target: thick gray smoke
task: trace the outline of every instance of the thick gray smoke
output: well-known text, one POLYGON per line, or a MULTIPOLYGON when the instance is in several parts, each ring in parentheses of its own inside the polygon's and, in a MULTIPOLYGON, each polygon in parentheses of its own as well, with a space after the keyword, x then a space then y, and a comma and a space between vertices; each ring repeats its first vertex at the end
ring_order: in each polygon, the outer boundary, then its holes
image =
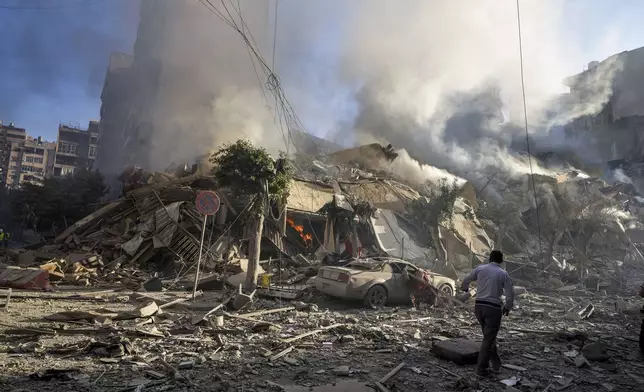
POLYGON ((171 162, 191 161, 195 156, 212 151, 223 144, 245 137, 273 153, 289 150, 294 153, 294 137, 289 137, 289 128, 298 128, 292 117, 288 123, 281 118, 284 109, 276 104, 267 73, 240 34, 227 23, 233 21, 241 29, 265 62, 279 74, 281 85, 296 109, 298 115, 331 126, 340 119, 334 115, 321 111, 321 102, 327 98, 316 94, 322 89, 314 88, 316 84, 324 84, 320 77, 324 70, 324 61, 315 61, 316 41, 325 33, 319 22, 333 18, 320 18, 319 11, 330 13, 342 9, 342 2, 334 9, 323 3, 311 4, 293 1, 279 1, 278 29, 274 29, 277 0, 210 1, 220 15, 209 11, 203 3, 195 0, 145 0, 135 57, 160 62, 159 89, 151 94, 155 99, 147 112, 153 129, 150 139, 149 165, 160 170, 171 162), (158 20, 165 21, 151 28, 145 27, 158 20), (151 6, 145 10, 145 3, 151 6))
MULTIPOLYGON (((497 172, 518 174, 530 171, 522 154, 525 142, 515 2, 494 0, 411 0, 403 2, 390 0, 310 1, 281 0, 275 64, 285 90, 309 129, 323 129, 346 141, 358 143, 380 141, 407 150, 395 170, 408 171, 410 177, 426 176, 430 181, 446 175, 441 169, 463 178, 476 179, 497 172), (416 165, 410 156, 417 157, 435 167, 416 165)), ((149 115, 155 128, 151 144, 152 166, 159 168, 174 160, 186 160, 244 136, 274 152, 285 147, 283 134, 275 123, 274 101, 265 87, 266 76, 250 55, 240 36, 197 1, 177 0, 155 10, 166 20, 157 37, 139 43, 161 62, 160 91, 149 115)), ((616 65, 596 75, 605 88, 595 89, 582 105, 562 101, 562 77, 583 63, 560 34, 566 26, 561 17, 561 2, 554 0, 521 0, 527 108, 533 140, 559 143, 559 134, 549 132, 553 125, 565 123, 577 117, 598 112, 611 94, 610 84, 616 65)), ((241 12, 256 45, 268 63, 272 64, 274 1, 241 0, 241 12)), ((535 165, 536 173, 547 172, 535 165)), ((241 22, 232 7, 233 18, 241 22)), ((222 11, 221 2, 212 2, 222 11)))
MULTIPOLYGON (((240 35, 198 1, 154 1, 146 0, 142 9, 135 57, 151 64, 159 63, 158 89, 149 96, 153 103, 144 114, 148 116, 153 129, 150 139, 150 166, 157 169, 163 168, 171 162, 189 161, 223 144, 243 137, 267 147, 278 144, 279 138, 268 137, 265 127, 273 122, 272 116, 259 86, 265 84, 265 76, 257 64, 253 62, 248 50, 240 35)), ((265 53, 269 45, 270 2, 240 1, 242 17, 252 33, 260 52, 265 53)), ((243 27, 234 1, 230 9, 232 17, 243 27)), ((226 18, 231 18, 219 2, 212 2, 218 5, 226 18)))
MULTIPOLYGON (((525 160, 516 158, 516 151, 508 151, 512 145, 525 147, 525 140, 515 2, 490 0, 410 1, 403 3, 376 0, 368 2, 370 12, 362 12, 365 2, 352 2, 351 24, 344 53, 344 76, 360 85, 358 95, 359 111, 354 128, 358 134, 402 147, 431 164, 466 178, 476 178, 477 172, 496 171, 525 174, 528 170, 525 160)), ((575 60, 561 38, 560 1, 521 0, 527 109, 531 132, 546 131, 550 129, 545 123, 554 98, 561 93, 566 60, 575 60)), ((593 90, 583 105, 575 105, 555 118, 562 123, 577 117, 598 112, 611 94, 610 83, 615 66, 608 68, 595 76, 605 81, 602 88, 593 90)))

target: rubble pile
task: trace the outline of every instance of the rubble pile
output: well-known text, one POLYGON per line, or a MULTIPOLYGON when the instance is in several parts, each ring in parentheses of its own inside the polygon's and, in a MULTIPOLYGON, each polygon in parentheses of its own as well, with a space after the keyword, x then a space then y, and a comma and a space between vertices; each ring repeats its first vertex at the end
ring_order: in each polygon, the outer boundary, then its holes
MULTIPOLYGON (((68 283, 79 282, 85 285, 121 283, 126 287, 138 284, 150 278, 150 273, 155 272, 162 276, 175 277, 180 270, 192 267, 197 262, 203 218, 197 211, 194 202, 199 186, 214 187, 207 177, 190 176, 168 180, 169 176, 164 174, 160 183, 137 188, 128 183, 130 190, 125 198, 108 203, 92 214, 70 226, 51 243, 27 249, 8 250, 6 257, 7 262, 23 268, 39 268, 48 270, 52 281, 68 283)), ((205 271, 214 271, 221 266, 225 256, 229 258, 237 256, 239 250, 237 246, 223 247, 221 240, 204 250, 205 271)), ((220 232, 217 222, 211 222, 207 228, 213 235, 220 232)))
MULTIPOLYGON (((644 242, 644 227, 639 223, 644 210, 639 207, 644 201, 633 184, 609 183, 572 168, 546 175, 536 175, 538 209, 534 203, 530 176, 493 175, 479 189, 469 182, 460 184, 450 220, 438 225, 436 238, 413 221, 410 204, 424 197, 415 184, 391 169, 391 163, 399 156, 393 147, 371 144, 352 149, 338 151, 314 160, 301 156, 296 157, 298 171, 284 203, 277 203, 265 221, 261 249, 263 273, 271 276, 272 285, 301 290, 320 264, 337 263, 345 250, 350 249, 349 258, 385 256, 408 260, 420 267, 438 271, 456 279, 475 265, 483 261, 494 246, 505 251, 513 276, 526 285, 544 287, 555 279, 564 284, 583 284, 592 289, 630 290, 635 282, 629 282, 628 270, 639 267, 644 259, 637 245, 644 242), (501 191, 504 195, 502 204, 494 199, 501 191)), ((135 288, 155 275, 173 283, 172 287, 194 275, 202 233, 206 241, 202 264, 210 280, 238 285, 245 275, 244 261, 248 237, 244 212, 248 200, 231 199, 202 168, 185 166, 170 173, 150 173, 140 168, 128 168, 121 176, 124 195, 70 226, 51 243, 7 252, 7 263, 23 268, 45 268, 52 281, 88 285, 120 283, 135 288), (218 191, 222 208, 201 233, 202 219, 194 204, 197 193, 205 189, 218 191)))
POLYGON ((315 160, 297 157, 298 171, 286 199, 273 204, 264 222, 257 290, 243 291, 248 269, 249 218, 245 212, 251 198, 232 197, 199 168, 180 168, 174 173, 150 173, 134 167, 123 172, 124 195, 70 226, 49 243, 7 250, 0 278, 8 318, 0 324, 4 344, 0 354, 0 367, 15 377, 30 372, 30 381, 62 389, 121 390, 249 390, 260 391, 411 390, 505 390, 637 390, 643 366, 634 360, 640 304, 630 298, 644 277, 644 258, 639 248, 644 240, 638 188, 586 176, 581 171, 566 169, 564 175, 536 175, 536 202, 529 176, 493 176, 482 186, 464 182, 457 187, 450 219, 437 223, 435 238, 411 216, 410 203, 428 198, 420 187, 389 168, 398 155, 392 146, 370 145, 333 153, 315 160), (504 322, 498 345, 505 365, 497 380, 479 380, 471 377, 481 329, 473 315, 471 293, 458 296, 460 276, 485 260, 493 247, 506 253, 507 269, 515 282, 516 308, 504 322), (205 224, 194 203, 200 190, 216 190, 222 206, 205 224), (202 236, 201 279, 194 281, 202 236))
POLYGON ((199 293, 196 301, 184 293, 173 292, 155 293, 109 292, 92 290, 81 295, 63 292, 54 294, 22 293, 12 300, 9 310, 12 319, 1 326, 4 342, 0 358, 7 356, 6 372, 30 373, 31 380, 62 388, 83 387, 134 390, 141 385, 147 390, 181 390, 193 388, 211 390, 298 390, 351 382, 366 388, 424 391, 430 383, 441 390, 503 390, 509 381, 520 390, 543 390, 549 387, 571 391, 596 390, 628 390, 641 384, 642 365, 635 359, 636 334, 629 334, 632 316, 614 306, 619 297, 579 290, 567 291, 565 296, 555 292, 525 292, 518 297, 515 310, 506 320, 498 343, 505 366, 497 379, 476 379, 472 374, 477 353, 480 329, 469 306, 435 309, 384 308, 374 312, 344 305, 327 303, 318 298, 309 303, 258 299, 235 312, 232 296, 220 293, 199 293), (577 309, 587 308, 592 304, 593 312, 579 318, 577 309))

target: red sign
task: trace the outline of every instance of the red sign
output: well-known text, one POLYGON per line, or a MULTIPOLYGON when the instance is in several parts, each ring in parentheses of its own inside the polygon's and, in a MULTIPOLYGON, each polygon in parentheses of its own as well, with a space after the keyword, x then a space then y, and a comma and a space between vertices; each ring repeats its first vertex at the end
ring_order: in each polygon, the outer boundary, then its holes
POLYGON ((202 191, 198 193, 195 203, 197 209, 201 214, 206 215, 212 215, 216 214, 220 207, 220 198, 215 192, 211 191, 202 191))

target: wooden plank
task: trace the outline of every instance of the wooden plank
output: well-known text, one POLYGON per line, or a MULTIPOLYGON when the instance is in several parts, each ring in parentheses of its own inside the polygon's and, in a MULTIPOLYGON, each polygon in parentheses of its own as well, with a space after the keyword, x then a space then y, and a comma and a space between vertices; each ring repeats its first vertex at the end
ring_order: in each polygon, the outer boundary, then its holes
POLYGON ((283 357, 289 353, 293 351, 294 347, 293 346, 289 346, 289 347, 274 355, 270 358, 270 361, 274 361, 278 359, 283 357))
POLYGON ((375 382, 375 385, 377 389, 381 392, 389 392, 389 388, 388 390, 383 384, 379 382, 375 382))
POLYGON ((330 326, 319 329, 301 334, 291 338, 281 340, 285 343, 291 343, 298 340, 326 331, 332 329, 337 328, 344 325, 345 324, 335 324, 330 326))
POLYGON ((4 308, 5 306, 5 311, 8 311, 11 298, 12 293, 12 289, 10 288, 9 287, 8 292, 6 298, 6 302, 4 308))
MULTIPOLYGON (((192 299, 194 295, 190 294, 182 298, 179 298, 159 306, 160 309, 164 309, 180 303, 182 303, 192 299)), ((195 293, 196 297, 203 295, 203 291, 200 290, 195 293)))
POLYGON ((125 200, 120 200, 108 204, 100 209, 80 220, 73 224, 55 238, 54 242, 59 243, 65 240, 68 236, 72 235, 83 228, 89 225, 93 222, 109 214, 125 204, 125 200))
POLYGON ((282 327, 281 325, 274 323, 266 321, 255 319, 241 315, 237 315, 231 314, 227 312, 223 312, 223 314, 227 317, 243 320, 256 323, 262 323, 267 324, 278 327, 281 329, 282 327))
POLYGON ((407 363, 403 362, 396 367, 389 372, 389 373, 379 380, 379 382, 383 384, 388 381, 388 380, 399 372, 406 364, 407 363))
POLYGON ((295 310, 295 306, 291 306, 287 307, 273 309, 270 309, 259 311, 241 314, 238 315, 242 316, 247 317, 252 317, 276 313, 290 311, 295 310))

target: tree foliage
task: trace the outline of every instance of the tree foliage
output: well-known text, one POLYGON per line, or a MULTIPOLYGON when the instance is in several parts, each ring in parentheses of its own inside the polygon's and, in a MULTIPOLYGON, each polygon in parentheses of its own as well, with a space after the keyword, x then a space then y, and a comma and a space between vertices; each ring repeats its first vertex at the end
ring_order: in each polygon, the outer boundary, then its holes
POLYGON ((265 184, 268 183, 268 193, 270 198, 275 200, 280 198, 288 191, 293 175, 293 168, 283 156, 275 161, 263 147, 255 147, 249 140, 240 139, 234 143, 225 145, 210 156, 210 161, 214 164, 213 173, 221 186, 230 188, 232 192, 238 195, 259 195, 265 193, 265 184))
POLYGON ((260 252, 264 218, 268 207, 266 199, 278 200, 287 194, 293 174, 293 171, 288 161, 283 157, 275 161, 264 148, 254 146, 250 141, 241 139, 234 143, 225 145, 211 156, 210 161, 214 164, 213 173, 220 186, 227 187, 236 195, 250 195, 255 197, 251 210, 253 237, 249 240, 248 253, 249 264, 245 284, 246 289, 251 290, 255 288, 258 276, 260 252))
POLYGON ((78 170, 72 176, 45 179, 42 186, 30 184, 24 184, 21 189, 12 191, 10 200, 11 206, 11 214, 13 222, 20 222, 23 226, 40 232, 64 228, 92 213, 97 208, 97 204, 107 191, 102 175, 97 172, 85 170, 78 170))
POLYGON ((437 186, 428 183, 424 188, 421 193, 425 197, 412 201, 408 209, 411 220, 418 226, 426 229, 430 226, 436 226, 442 224, 450 225, 454 214, 454 204, 459 193, 459 189, 456 182, 450 183, 445 179, 441 179, 437 186))

